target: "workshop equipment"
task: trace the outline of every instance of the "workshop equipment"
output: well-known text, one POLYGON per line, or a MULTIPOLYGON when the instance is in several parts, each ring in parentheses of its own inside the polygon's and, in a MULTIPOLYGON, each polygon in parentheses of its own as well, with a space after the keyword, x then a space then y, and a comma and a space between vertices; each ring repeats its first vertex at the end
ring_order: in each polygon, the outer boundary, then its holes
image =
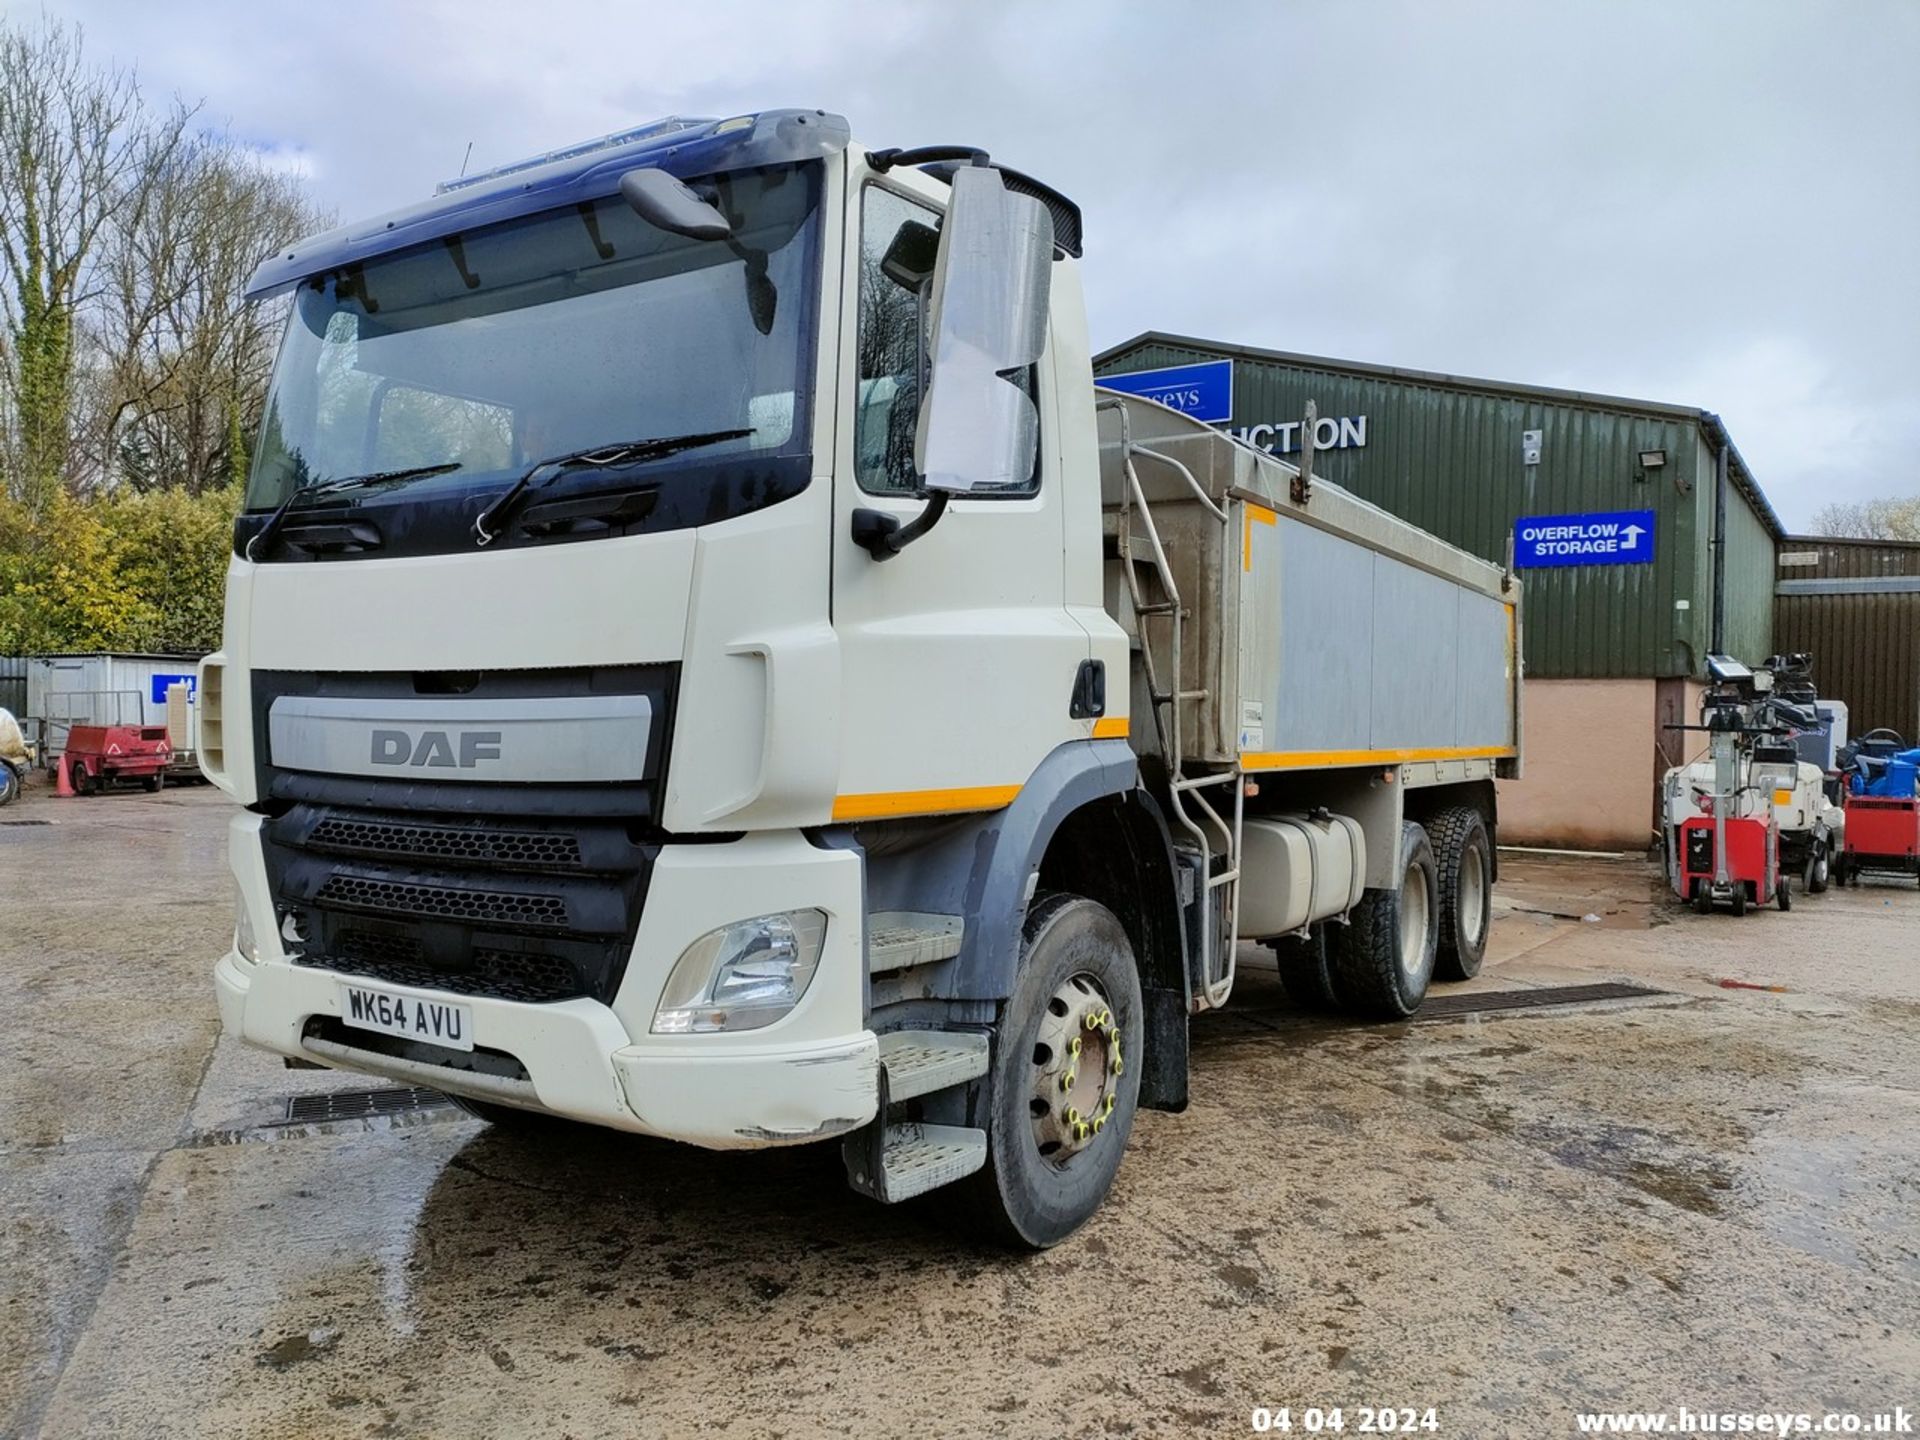
POLYGON ((1771 691, 1771 672, 1757 672, 1726 655, 1707 657, 1710 685, 1702 703, 1704 725, 1672 725, 1668 729, 1706 732, 1709 737, 1709 760, 1671 769, 1664 783, 1668 875, 1676 893, 1705 915, 1723 901, 1739 916, 1752 904, 1776 903, 1783 912, 1791 908, 1790 883, 1781 870, 1775 795, 1796 783, 1796 760, 1790 744, 1782 744, 1787 728, 1765 713, 1764 697, 1771 691))

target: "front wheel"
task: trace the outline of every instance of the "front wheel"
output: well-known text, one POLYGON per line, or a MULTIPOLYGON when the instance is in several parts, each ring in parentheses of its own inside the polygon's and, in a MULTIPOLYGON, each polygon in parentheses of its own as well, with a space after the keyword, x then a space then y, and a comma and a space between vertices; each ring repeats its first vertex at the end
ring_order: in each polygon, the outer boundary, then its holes
POLYGON ((1003 1007, 983 1102, 988 1139, 986 1167, 935 1197, 948 1196, 970 1226, 1015 1249, 1041 1250, 1060 1243, 1090 1218, 1107 1195, 1122 1160, 1137 1104, 1143 1055, 1143 1002, 1134 956, 1123 926, 1106 907, 1083 897, 1055 894, 1035 899, 1025 922, 1022 954, 1013 994, 1003 1007))
POLYGON ((143 783, 145 790, 149 793, 159 793, 164 787, 164 773, 156 773, 144 778, 143 783))
POLYGON ((1432 846, 1424 827, 1411 821, 1403 824, 1400 881, 1395 889, 1368 889, 1350 915, 1348 925, 1331 930, 1329 942, 1335 987, 1344 1005, 1353 1013, 1373 1019, 1395 1020, 1410 1017, 1422 1003, 1434 973, 1437 951, 1437 912, 1438 876, 1432 846))
POLYGON ((72 759, 67 762, 69 766, 69 782, 72 789, 81 796, 91 796, 97 793, 100 783, 83 760, 72 759))
POLYGON ((18 797, 21 787, 21 781, 18 774, 9 763, 0 760, 0 808, 10 804, 18 797))
POLYGON ((1782 874, 1778 879, 1778 886, 1775 898, 1778 909, 1783 912, 1791 911, 1790 881, 1786 875, 1782 874))

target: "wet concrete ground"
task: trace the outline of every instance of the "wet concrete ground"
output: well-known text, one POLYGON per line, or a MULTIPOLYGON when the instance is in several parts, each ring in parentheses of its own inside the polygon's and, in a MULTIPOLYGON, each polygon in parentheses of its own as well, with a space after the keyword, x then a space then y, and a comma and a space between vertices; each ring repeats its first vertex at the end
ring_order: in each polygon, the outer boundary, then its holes
POLYGON ((1443 1436, 1574 1434, 1573 1412, 1600 1407, 1875 1411, 1920 1400, 1920 953, 1920 887, 1884 883, 1802 900, 1791 915, 1700 918, 1662 904, 1652 870, 1641 863, 1504 856, 1495 956, 1474 989, 1631 980, 1668 992, 1652 999, 1359 1028, 1300 1016, 1250 948, 1233 1008, 1195 1022, 1192 1109, 1141 1116, 1114 1197, 1082 1235, 1043 1257, 1015 1258, 955 1243, 919 1207, 877 1208, 846 1190, 833 1148, 721 1156, 582 1130, 515 1138, 436 1107, 388 1121, 278 1126, 289 1093, 380 1083, 297 1071, 219 1039, 208 972, 230 924, 222 797, 203 789, 58 802, 36 793, 0 814, 0 1004, 11 1042, 0 1080, 0 1436, 1243 1435, 1254 1406, 1434 1406, 1443 1436))

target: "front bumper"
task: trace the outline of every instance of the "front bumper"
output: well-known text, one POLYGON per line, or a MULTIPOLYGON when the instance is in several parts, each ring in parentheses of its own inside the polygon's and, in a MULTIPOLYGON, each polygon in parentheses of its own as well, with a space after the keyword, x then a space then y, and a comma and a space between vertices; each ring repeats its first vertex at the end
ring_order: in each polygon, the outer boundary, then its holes
POLYGON ((517 1059, 524 1081, 339 1045, 308 1034, 310 1020, 339 1017, 342 977, 332 971, 294 964, 280 951, 259 833, 260 816, 236 816, 230 832, 230 861, 263 948, 259 964, 230 951, 215 967, 215 984, 224 1029, 262 1049, 468 1096, 536 1108, 587 1122, 717 1148, 756 1148, 832 1137, 862 1126, 877 1112, 877 1039, 865 1026, 860 857, 850 852, 819 849, 795 833, 755 835, 727 844, 668 846, 656 866, 634 950, 612 1005, 585 998, 542 1004, 422 991, 471 1007, 475 1045, 517 1059), (711 929, 749 915, 815 905, 830 917, 816 979, 793 1012, 763 1029, 735 1034, 654 1037, 648 1027, 667 973, 688 944, 711 929))

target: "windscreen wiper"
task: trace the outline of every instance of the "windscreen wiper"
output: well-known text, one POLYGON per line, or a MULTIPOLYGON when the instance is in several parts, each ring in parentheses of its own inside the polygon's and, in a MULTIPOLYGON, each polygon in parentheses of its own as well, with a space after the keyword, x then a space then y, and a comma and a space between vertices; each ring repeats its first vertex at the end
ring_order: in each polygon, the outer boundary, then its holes
POLYGON ((556 472, 546 483, 551 484, 566 470, 583 467, 603 468, 659 458, 685 450, 753 435, 752 426, 601 445, 542 460, 523 473, 512 486, 477 516, 473 528, 476 544, 484 548, 504 533, 505 523, 543 472, 556 472))
POLYGON ((269 516, 247 544, 244 557, 256 563, 270 552, 271 545, 291 513, 330 495, 377 484, 409 481, 450 473, 463 467, 461 462, 451 461, 306 484, 296 488, 269 516))

